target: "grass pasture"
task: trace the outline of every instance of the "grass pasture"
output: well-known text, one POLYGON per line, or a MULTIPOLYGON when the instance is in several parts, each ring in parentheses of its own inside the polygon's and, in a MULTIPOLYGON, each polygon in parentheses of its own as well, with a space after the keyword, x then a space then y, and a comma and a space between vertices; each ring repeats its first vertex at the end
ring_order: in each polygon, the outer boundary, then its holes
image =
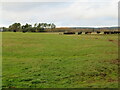
POLYGON ((7 32, 3 32, 2 35, 2 43, 3 45, 2 50, 2 54, 3 58, 2 65, 3 70, 2 75, 2 79, 3 83, 2 87, 5 88, 117 88, 118 86, 118 43, 117 45, 118 39, 118 35, 60 35, 56 33, 52 34, 46 33, 19 33, 7 32))

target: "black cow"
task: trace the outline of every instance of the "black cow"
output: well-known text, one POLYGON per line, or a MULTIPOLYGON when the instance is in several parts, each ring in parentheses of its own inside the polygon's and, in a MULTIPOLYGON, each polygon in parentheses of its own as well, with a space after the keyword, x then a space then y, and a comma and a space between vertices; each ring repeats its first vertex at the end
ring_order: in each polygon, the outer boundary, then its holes
POLYGON ((97 34, 100 34, 99 30, 98 32, 97 30, 97 34))
POLYGON ((80 34, 82 34, 82 32, 78 32, 78 36, 80 34))
POLYGON ((91 32, 85 32, 85 34, 91 34, 91 32))
POLYGON ((75 34, 75 32, 64 32, 64 34, 75 34))
POLYGON ((114 34, 114 32, 109 32, 112 34, 114 34))
POLYGON ((114 33, 116 34, 120 34, 120 31, 115 31, 114 33))
POLYGON ((13 32, 16 32, 16 30, 13 30, 13 32))

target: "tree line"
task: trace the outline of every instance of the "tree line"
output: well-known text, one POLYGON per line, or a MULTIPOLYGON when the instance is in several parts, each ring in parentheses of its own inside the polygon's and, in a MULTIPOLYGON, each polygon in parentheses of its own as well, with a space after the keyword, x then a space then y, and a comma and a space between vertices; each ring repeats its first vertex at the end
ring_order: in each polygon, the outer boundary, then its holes
POLYGON ((3 27, 3 31, 6 32, 4 31, 8 31, 12 32, 10 31, 15 32, 45 32, 46 29, 52 29, 56 28, 56 25, 53 23, 48 24, 46 23, 35 23, 33 27, 31 24, 26 23, 25 25, 21 25, 21 23, 15 23, 11 25, 7 28, 5 27, 3 27))

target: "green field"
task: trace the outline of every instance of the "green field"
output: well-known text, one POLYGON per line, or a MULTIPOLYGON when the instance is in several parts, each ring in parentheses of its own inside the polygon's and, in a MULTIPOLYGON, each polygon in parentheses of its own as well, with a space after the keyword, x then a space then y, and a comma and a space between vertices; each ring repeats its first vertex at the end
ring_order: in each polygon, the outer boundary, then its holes
POLYGON ((117 43, 118 39, 118 35, 60 35, 56 33, 23 33, 3 32, 2 35, 2 45, 3 43, 2 52, 3 59, 2 64, 2 70, 3 68, 2 77, 3 83, 2 87, 5 88, 90 88, 117 88, 118 86, 118 45, 117 43))

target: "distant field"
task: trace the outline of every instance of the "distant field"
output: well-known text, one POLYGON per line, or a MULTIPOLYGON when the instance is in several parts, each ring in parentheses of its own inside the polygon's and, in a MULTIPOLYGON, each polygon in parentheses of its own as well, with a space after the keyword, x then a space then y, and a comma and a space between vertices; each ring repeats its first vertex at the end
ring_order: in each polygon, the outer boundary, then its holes
POLYGON ((3 43, 3 65, 3 88, 90 88, 117 88, 118 86, 118 43, 117 45, 118 39, 118 35, 64 35, 44 33, 23 33, 3 32, 3 39, 2 37, 3 43))

